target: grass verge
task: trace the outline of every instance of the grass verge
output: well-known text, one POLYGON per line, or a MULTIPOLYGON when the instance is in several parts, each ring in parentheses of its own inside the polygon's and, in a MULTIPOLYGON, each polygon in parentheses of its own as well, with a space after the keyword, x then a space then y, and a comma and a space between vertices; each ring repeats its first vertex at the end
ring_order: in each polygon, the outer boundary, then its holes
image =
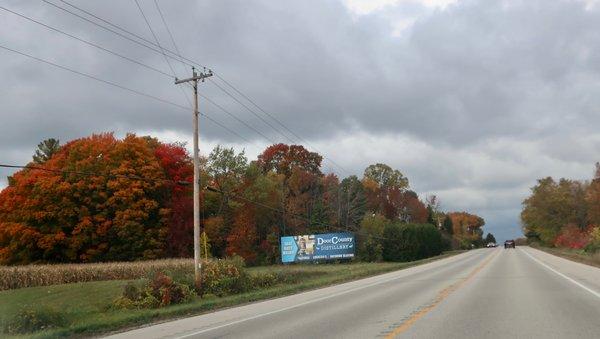
POLYGON ((588 253, 583 250, 568 249, 562 248, 553 248, 536 245, 529 245, 532 247, 546 252, 566 259, 596 267, 600 267, 600 251, 593 254, 588 253))
POLYGON ((250 292, 222 297, 208 296, 197 298, 191 302, 157 309, 127 310, 118 310, 111 307, 113 300, 120 295, 127 280, 100 281, 25 288, 0 292, 0 329, 5 328, 10 320, 16 316, 25 307, 39 307, 59 312, 64 320, 64 324, 59 327, 38 331, 26 336, 37 338, 72 337, 82 337, 96 335, 165 320, 196 315, 223 308, 286 295, 406 268, 426 263, 459 253, 463 251, 452 251, 436 257, 411 262, 397 263, 364 263, 273 266, 248 268, 250 274, 293 272, 297 274, 299 270, 306 274, 306 278, 292 284, 282 284, 267 288, 250 292))

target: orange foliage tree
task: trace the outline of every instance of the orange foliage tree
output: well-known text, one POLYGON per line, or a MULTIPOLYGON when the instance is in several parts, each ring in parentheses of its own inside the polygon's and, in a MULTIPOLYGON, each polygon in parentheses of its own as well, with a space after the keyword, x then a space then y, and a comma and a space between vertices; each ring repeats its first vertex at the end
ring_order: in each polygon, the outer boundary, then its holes
POLYGON ((66 144, 48 160, 43 163, 43 169, 25 169, 14 174, 10 185, 0 193, 0 262, 12 264, 44 261, 57 262, 83 262, 117 260, 129 260, 137 258, 156 258, 166 255, 165 241, 169 236, 169 222, 172 214, 169 208, 174 189, 165 184, 167 179, 174 174, 164 169, 154 153, 161 148, 155 139, 127 135, 123 140, 116 139, 113 134, 107 133, 74 140, 66 144))

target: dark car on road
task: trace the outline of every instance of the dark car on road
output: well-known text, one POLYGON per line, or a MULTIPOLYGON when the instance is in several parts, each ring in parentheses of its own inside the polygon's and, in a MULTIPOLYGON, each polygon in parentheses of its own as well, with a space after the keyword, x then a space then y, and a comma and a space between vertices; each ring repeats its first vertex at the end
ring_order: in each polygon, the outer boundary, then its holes
POLYGON ((504 248, 506 249, 507 248, 515 248, 515 241, 513 240, 506 240, 504 244, 504 248))

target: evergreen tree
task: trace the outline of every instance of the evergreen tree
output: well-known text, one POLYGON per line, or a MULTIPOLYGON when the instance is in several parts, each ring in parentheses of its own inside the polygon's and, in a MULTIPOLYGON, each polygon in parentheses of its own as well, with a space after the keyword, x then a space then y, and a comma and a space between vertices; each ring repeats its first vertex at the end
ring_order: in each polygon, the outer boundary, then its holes
POLYGON ((496 243, 496 240, 493 234, 489 233, 488 233, 485 238, 485 244, 490 243, 496 243))
POLYGON ((437 227, 438 226, 435 220, 434 211, 431 205, 428 205, 427 208, 427 212, 428 214, 427 219, 427 223, 433 225, 437 227))
POLYGON ((452 220, 448 215, 444 220, 442 228, 447 234, 452 235, 453 233, 453 224, 452 220))
POLYGON ((45 162, 52 157, 52 155, 56 153, 60 148, 60 144, 59 140, 52 138, 43 141, 38 144, 38 148, 33 156, 33 161, 37 164, 41 164, 45 162))

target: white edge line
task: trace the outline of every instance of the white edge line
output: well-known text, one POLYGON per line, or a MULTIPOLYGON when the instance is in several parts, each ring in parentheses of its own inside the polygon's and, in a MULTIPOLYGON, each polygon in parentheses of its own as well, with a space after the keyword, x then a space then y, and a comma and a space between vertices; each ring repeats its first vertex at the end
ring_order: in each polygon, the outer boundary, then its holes
POLYGON ((523 252, 528 256, 539 264, 551 271, 567 280, 592 294, 597 297, 600 298, 600 293, 584 285, 573 279, 558 271, 536 258, 525 250, 523 249, 519 249, 523 252))
MULTIPOLYGON (((186 334, 182 336, 176 337, 176 339, 182 339, 212 331, 229 326, 244 322, 255 319, 285 311, 296 308, 316 302, 324 300, 342 295, 366 288, 382 284, 399 279, 407 277, 405 276, 397 276, 392 278, 375 282, 367 285, 364 285, 336 293, 314 299, 298 304, 268 312, 230 322, 217 326, 208 328, 198 331, 186 334)), ((414 267, 418 267, 423 265, 413 266, 414 267)))

